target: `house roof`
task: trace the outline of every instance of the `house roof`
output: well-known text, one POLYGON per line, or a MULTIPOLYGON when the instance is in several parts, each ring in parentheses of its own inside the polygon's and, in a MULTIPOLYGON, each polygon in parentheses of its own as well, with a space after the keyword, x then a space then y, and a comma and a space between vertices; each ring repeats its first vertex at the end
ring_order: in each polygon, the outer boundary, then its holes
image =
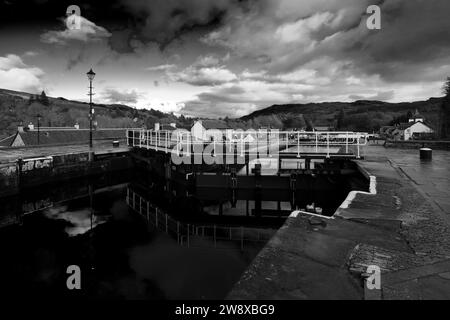
POLYGON ((316 131, 329 131, 334 129, 334 127, 329 125, 318 125, 313 127, 313 129, 316 131))
POLYGON ((16 134, 12 135, 8 137, 1 140, 0 141, 0 147, 7 147, 11 146, 12 142, 13 142, 16 135, 14 135, 16 134))
POLYGON ((160 125, 160 130, 171 131, 173 131, 177 129, 177 128, 167 124, 162 124, 164 125, 160 125))
POLYGON ((401 123, 400 123, 398 127, 398 129, 403 130, 405 130, 414 125, 420 122, 421 123, 426 126, 430 128, 431 130, 432 128, 433 127, 429 124, 425 122, 420 121, 418 122, 401 123))
POLYGON ((227 125, 224 121, 218 120, 202 120, 202 124, 205 129, 231 129, 231 127, 227 125))
POLYGON ((415 122, 411 122, 409 123, 400 123, 397 128, 401 130, 405 130, 410 127, 414 124, 415 124, 415 122))
MULTIPOLYGON (((40 130, 39 135, 39 145, 46 145, 70 144, 89 140, 89 129, 71 129, 69 130, 59 130, 55 131, 51 130, 40 130)), ((93 140, 114 139, 125 138, 125 129, 98 129, 93 131, 93 140)), ((26 146, 38 145, 38 131, 36 130, 20 132, 18 132, 14 137, 13 141, 18 134, 26 146)), ((11 146, 12 140, 10 144, 11 146)))

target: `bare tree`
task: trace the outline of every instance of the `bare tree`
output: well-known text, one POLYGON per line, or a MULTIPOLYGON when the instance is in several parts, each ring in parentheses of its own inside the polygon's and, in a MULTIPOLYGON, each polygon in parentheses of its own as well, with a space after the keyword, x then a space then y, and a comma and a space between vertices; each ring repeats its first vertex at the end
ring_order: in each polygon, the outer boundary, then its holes
POLYGON ((446 139, 450 137, 450 77, 448 77, 444 84, 443 89, 444 97, 442 102, 439 120, 440 120, 440 124, 439 129, 440 133, 440 137, 446 139))

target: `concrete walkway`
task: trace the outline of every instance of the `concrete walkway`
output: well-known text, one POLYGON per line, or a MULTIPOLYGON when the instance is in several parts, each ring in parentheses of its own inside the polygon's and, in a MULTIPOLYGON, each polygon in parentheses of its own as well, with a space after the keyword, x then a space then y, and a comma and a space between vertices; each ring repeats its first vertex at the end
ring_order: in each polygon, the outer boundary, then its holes
POLYGON ((366 160, 358 162, 361 168, 377 178, 377 195, 357 194, 348 208, 340 208, 333 219, 319 218, 300 214, 296 217, 290 217, 255 260, 229 295, 229 299, 450 299, 450 227, 448 212, 445 206, 450 196, 448 187, 450 180, 450 152, 435 152, 433 162, 420 163, 417 150, 394 150, 376 146, 366 148, 366 160), (363 276, 369 265, 378 265, 381 270, 381 290, 371 291, 364 287, 363 276))
MULTIPOLYGON (((51 156, 65 154, 72 154, 89 152, 90 149, 87 143, 82 145, 50 146, 19 148, 0 148, 0 163, 16 162, 20 157, 21 159, 27 158, 51 156)), ((94 141, 94 145, 93 150, 95 154, 119 153, 128 151, 130 147, 126 146, 125 141, 121 141, 119 148, 112 148, 112 141, 94 141)))
POLYGON ((386 149, 383 147, 373 146, 366 149, 366 153, 369 159, 373 159, 382 154, 386 155, 393 165, 401 170, 428 199, 432 200, 443 212, 450 216, 450 151, 433 150, 433 161, 420 161, 418 150, 404 149, 386 149))

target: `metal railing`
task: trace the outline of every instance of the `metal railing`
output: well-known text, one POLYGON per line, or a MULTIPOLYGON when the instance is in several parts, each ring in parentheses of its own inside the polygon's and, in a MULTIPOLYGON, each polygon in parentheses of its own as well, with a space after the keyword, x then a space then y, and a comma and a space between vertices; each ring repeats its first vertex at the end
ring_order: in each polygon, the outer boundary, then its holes
POLYGON ((368 134, 357 132, 317 132, 254 130, 243 131, 233 130, 215 130, 195 134, 185 130, 166 131, 162 130, 134 130, 127 130, 127 142, 129 146, 155 150, 170 153, 179 153, 195 154, 202 151, 206 145, 212 145, 215 155, 224 155, 228 152, 240 152, 242 157, 244 154, 259 154, 262 150, 284 154, 296 154, 299 158, 303 153, 314 154, 323 154, 327 157, 335 153, 353 155, 360 159, 362 149, 368 142, 368 134))
POLYGON ((265 229, 249 228, 241 226, 229 226, 213 224, 207 225, 190 224, 181 222, 175 219, 128 187, 126 201, 129 207, 144 217, 148 223, 169 235, 176 237, 177 241, 180 245, 191 247, 194 239, 206 239, 210 241, 210 245, 217 248, 219 242, 231 242, 240 243, 241 249, 244 249, 245 244, 249 242, 267 242, 275 232, 275 228, 269 232, 265 229))

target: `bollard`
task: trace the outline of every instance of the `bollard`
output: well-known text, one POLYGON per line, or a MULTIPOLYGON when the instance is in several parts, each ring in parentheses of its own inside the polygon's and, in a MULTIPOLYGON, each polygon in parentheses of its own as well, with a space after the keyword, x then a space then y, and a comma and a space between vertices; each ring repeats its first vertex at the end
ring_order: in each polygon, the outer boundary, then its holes
POLYGON ((423 160, 432 160, 432 149, 428 148, 421 148, 420 151, 420 159, 423 160))

